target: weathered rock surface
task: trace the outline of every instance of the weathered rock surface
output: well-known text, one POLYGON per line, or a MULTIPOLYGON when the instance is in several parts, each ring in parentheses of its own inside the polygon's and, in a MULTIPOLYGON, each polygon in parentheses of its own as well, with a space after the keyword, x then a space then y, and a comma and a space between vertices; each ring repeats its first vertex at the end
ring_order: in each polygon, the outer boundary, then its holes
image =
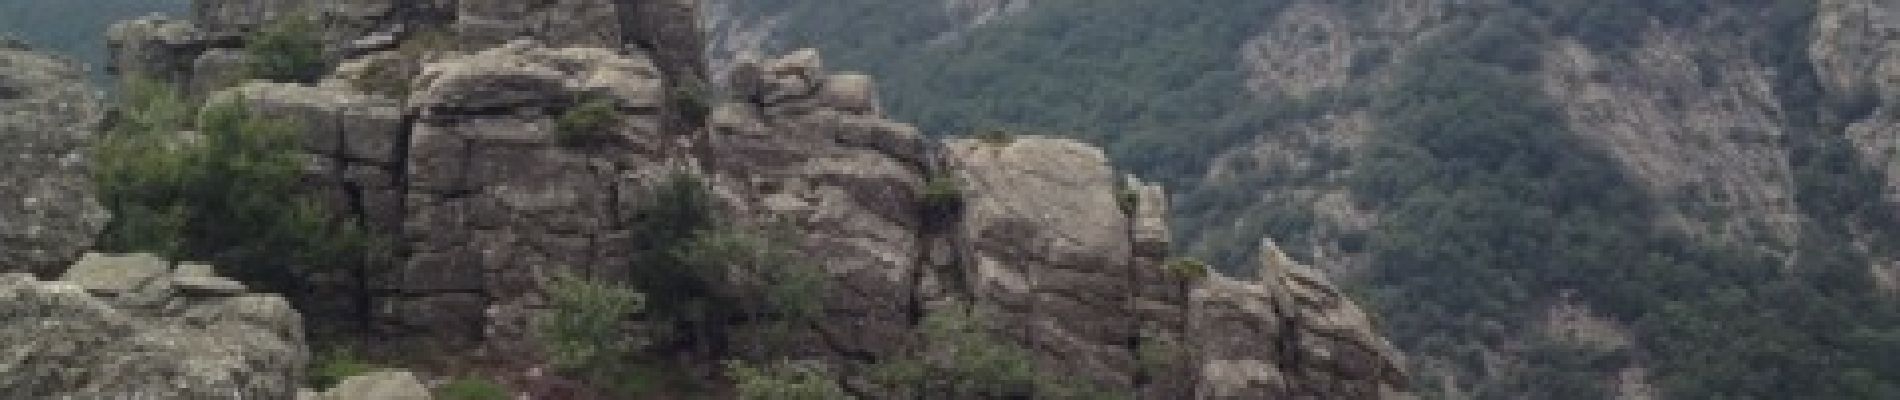
MULTIPOLYGON (((526 365, 536 358, 527 340, 527 320, 542 308, 541 279, 562 268, 614 280, 633 268, 633 215, 656 187, 678 173, 704 176, 719 208, 745 229, 784 227, 793 237, 785 244, 825 270, 834 288, 824 293, 822 319, 811 332, 793 333, 804 355, 842 365, 844 372, 919 345, 914 324, 930 311, 972 305, 989 329, 1032 350, 1043 368, 1112 390, 1141 392, 1156 398, 1313 396, 1375 399, 1399 386, 1397 362, 1356 307, 1312 274, 1272 275, 1260 282, 1183 276, 1164 267, 1172 257, 1167 192, 1112 170, 1100 149, 1071 140, 1025 137, 1005 143, 975 140, 932 142, 914 127, 885 118, 872 77, 829 71, 816 50, 732 63, 726 99, 702 89, 707 72, 696 16, 700 2, 689 0, 607 0, 412 2, 358 0, 314 5, 339 69, 317 86, 248 82, 210 97, 241 100, 257 113, 296 122, 310 160, 310 189, 399 243, 396 263, 369 280, 374 329, 379 336, 438 347, 441 353, 526 365), (925 190, 932 181, 959 183, 963 208, 945 215, 925 207, 925 190), (573 111, 603 103, 616 111, 602 121, 575 121, 573 111), (408 45, 426 32, 455 45, 419 50, 408 45), (1176 349, 1177 357, 1143 359, 1158 349, 1176 349), (1276 343, 1273 349, 1246 347, 1247 343, 1276 343)), ((197 29, 167 22, 122 25, 128 71, 179 71, 165 79, 209 81, 242 58, 231 39, 312 2, 211 0, 200 2, 197 29), (165 47, 196 36, 198 45, 165 47)), ((376 376, 317 396, 411 392, 413 377, 376 376)), ((174 278, 177 293, 228 297, 240 290, 216 278, 174 278)), ((973 18, 993 18, 1021 1, 955 2, 973 18)), ((109 292, 144 274, 123 271, 84 276, 109 292)))
POLYGON ((408 102, 408 113, 416 118, 407 156, 405 231, 412 253, 381 289, 395 294, 379 311, 401 329, 420 329, 500 340, 519 336, 540 277, 553 267, 620 271, 627 261, 625 221, 646 187, 673 173, 666 157, 675 152, 675 138, 659 129, 664 77, 647 57, 593 48, 547 48, 522 40, 511 45, 426 66, 420 89, 408 102), (556 120, 575 106, 605 101, 621 114, 585 132, 559 130, 556 120))
POLYGON ((370 373, 346 378, 331 389, 318 393, 300 393, 296 400, 429 400, 433 398, 429 390, 415 374, 408 371, 390 370, 370 373))
POLYGON ((913 297, 926 247, 918 199, 924 182, 926 140, 914 127, 888 120, 864 107, 838 107, 817 95, 840 84, 849 88, 869 86, 868 79, 824 75, 815 52, 773 60, 744 62, 731 79, 754 83, 733 89, 738 102, 722 105, 709 116, 704 165, 723 185, 722 191, 733 193, 749 218, 765 224, 776 218, 798 236, 796 249, 830 272, 837 287, 824 298, 828 319, 821 329, 830 354, 886 354, 903 344, 913 312, 913 297))
POLYGON ((1270 241, 1262 247, 1260 281, 1246 282, 1215 276, 1192 292, 1192 347, 1198 354, 1202 380, 1196 393, 1199 398, 1348 398, 1355 399, 1394 398, 1407 383, 1402 362, 1391 345, 1373 330, 1367 316, 1314 268, 1293 262, 1270 241))
POLYGON ((204 266, 173 268, 150 255, 112 256, 94 254, 79 263, 60 281, 41 281, 25 274, 0 275, 0 348, 8 349, 0 366, 0 398, 70 398, 291 399, 307 362, 301 319, 285 300, 277 296, 246 293, 242 284, 203 273, 204 266))
POLYGON ((1126 316, 1133 275, 1129 221, 1116 200, 1118 178, 1100 149, 1066 139, 1018 138, 1006 143, 967 139, 948 142, 945 153, 953 177, 964 185, 966 206, 959 234, 970 293, 981 315, 1004 335, 1045 353, 1045 357, 1097 381, 1125 385, 1133 383, 1135 359, 1124 347, 1139 325, 1126 316))
POLYGON ((31 272, 48 275, 67 264, 92 245, 95 236, 109 216, 96 202, 87 169, 88 150, 103 115, 99 93, 89 86, 80 66, 64 60, 36 53, 17 42, 0 43, 0 272, 31 272))

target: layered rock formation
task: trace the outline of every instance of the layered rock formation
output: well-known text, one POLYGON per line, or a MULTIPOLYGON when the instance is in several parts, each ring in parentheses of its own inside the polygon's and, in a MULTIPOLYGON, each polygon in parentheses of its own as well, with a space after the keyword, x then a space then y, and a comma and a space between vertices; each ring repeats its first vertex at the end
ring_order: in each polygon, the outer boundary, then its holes
POLYGON ((92 254, 79 261, 58 281, 42 281, 25 274, 0 275, 0 327, 0 341, 9 353, 0 363, 0 398, 185 398, 198 399, 289 399, 302 381, 307 358, 301 318, 281 296, 248 293, 244 285, 215 275, 210 266, 189 264, 174 266, 148 255, 112 256, 92 254))
POLYGON ((103 115, 99 93, 88 85, 81 67, 67 61, 34 52, 21 43, 0 37, 0 67, 7 71, 0 75, 0 272, 31 272, 44 275, 55 273, 89 247, 109 216, 96 202, 87 169, 88 150, 103 115))
POLYGON ((612 279, 624 277, 638 250, 634 218, 652 193, 677 175, 698 175, 712 190, 715 204, 739 230, 781 226, 795 235, 785 245, 825 270, 834 289, 824 293, 822 315, 801 351, 849 373, 919 345, 914 327, 925 313, 972 309, 990 330, 1031 350, 1046 370, 1116 391, 1141 391, 1160 398, 1381 398, 1404 386, 1398 359, 1353 304, 1310 271, 1281 260, 1258 282, 1171 272, 1167 196, 1160 188, 1116 173, 1100 149, 1072 140, 1033 137, 937 142, 884 115, 871 77, 828 71, 816 51, 800 51, 775 59, 734 61, 724 98, 704 89, 706 66, 692 1, 462 2, 458 3, 246 1, 201 1, 193 23, 149 19, 127 23, 114 33, 120 72, 162 76, 174 85, 194 86, 244 41, 243 34, 276 17, 305 12, 320 19, 337 72, 314 85, 263 83, 201 86, 212 101, 241 101, 260 114, 297 121, 310 159, 309 190, 392 241, 394 265, 369 280, 375 335, 435 347, 439 356, 529 369, 536 358, 528 340, 527 320, 544 306, 541 283, 559 269, 612 279), (925 190, 934 181, 960 187, 960 212, 944 214, 926 207, 925 190))

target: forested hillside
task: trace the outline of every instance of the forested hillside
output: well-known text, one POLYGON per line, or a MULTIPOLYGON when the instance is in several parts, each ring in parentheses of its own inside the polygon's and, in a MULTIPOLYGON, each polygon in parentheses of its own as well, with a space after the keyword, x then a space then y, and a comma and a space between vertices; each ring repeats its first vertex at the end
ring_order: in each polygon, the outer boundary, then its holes
POLYGON ((101 76, 106 54, 103 33, 112 23, 161 11, 173 15, 183 15, 190 0, 0 0, 0 35, 10 35, 29 42, 38 47, 59 52, 90 65, 95 76, 101 76))
POLYGON ((839 65, 893 78, 881 88, 894 113, 942 136, 1001 130, 1066 134, 1103 144, 1123 163, 1180 191, 1182 246, 1224 266, 1243 266, 1260 236, 1279 238, 1297 255, 1349 275, 1414 362, 1422 394, 1430 398, 1888 398, 1900 394, 1900 304, 1882 282, 1896 226, 1882 159, 1871 158, 1870 139, 1894 133, 1848 133, 1879 104, 1863 95, 1830 93, 1812 60, 1879 55, 1815 53, 1813 40, 1829 6, 1848 14, 1877 12, 1850 0, 1400 2, 1041 0, 981 24, 961 24, 947 11, 964 2, 919 1, 874 3, 824 12, 775 2, 732 2, 733 15, 774 21, 769 49, 817 44, 839 65))

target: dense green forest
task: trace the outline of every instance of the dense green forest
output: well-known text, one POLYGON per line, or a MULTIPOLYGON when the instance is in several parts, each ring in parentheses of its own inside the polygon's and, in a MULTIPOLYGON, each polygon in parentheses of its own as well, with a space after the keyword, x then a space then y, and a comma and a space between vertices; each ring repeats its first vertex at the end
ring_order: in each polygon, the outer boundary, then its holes
POLYGON ((41 48, 61 52, 89 65, 94 76, 102 78, 106 53, 103 34, 113 23, 154 13, 183 17, 190 0, 0 0, 0 35, 9 35, 41 48))

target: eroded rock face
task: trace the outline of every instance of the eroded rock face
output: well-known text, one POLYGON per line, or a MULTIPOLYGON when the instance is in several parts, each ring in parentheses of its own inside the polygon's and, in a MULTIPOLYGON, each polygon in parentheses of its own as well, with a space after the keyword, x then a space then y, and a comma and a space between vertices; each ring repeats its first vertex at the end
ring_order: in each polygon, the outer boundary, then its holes
POLYGON ((279 296, 247 293, 242 284, 213 275, 207 266, 189 264, 176 267, 149 255, 115 256, 88 254, 59 281, 41 281, 25 274, 0 275, 0 327, 0 348, 8 348, 9 356, 0 363, 0 398, 180 398, 203 399, 290 399, 301 380, 307 359, 300 316, 279 296))
POLYGON ((859 90, 871 84, 868 77, 826 74, 815 52, 769 60, 747 60, 731 79, 754 83, 733 89, 736 102, 720 106, 708 119, 705 165, 721 184, 721 191, 733 194, 747 218, 763 226, 782 224, 797 237, 791 245, 829 272, 837 288, 824 296, 828 320, 820 327, 820 356, 887 354, 904 343, 914 311, 914 295, 926 249, 924 225, 918 203, 925 177, 925 139, 914 127, 885 119, 871 107, 844 105, 826 99, 820 93, 859 90))
POLYGON ((379 311, 398 330, 421 330, 473 339, 519 340, 540 278, 552 269, 573 268, 611 273, 623 271, 630 255, 625 222, 648 187, 674 172, 668 157, 677 152, 675 138, 659 130, 663 77, 648 58, 595 48, 548 48, 524 42, 426 66, 420 89, 408 102, 408 112, 416 118, 407 156, 405 232, 412 251, 381 289, 393 294, 379 311), (562 131, 555 120, 588 102, 607 102, 619 113, 583 131, 562 131))
POLYGON ((109 216, 97 203, 87 168, 88 152, 103 114, 99 93, 88 85, 86 78, 76 64, 34 52, 17 43, 0 43, 0 272, 32 272, 47 275, 68 264, 89 247, 109 216))
POLYGON ((1117 177, 1100 149, 1070 140, 1028 137, 1002 143, 982 140, 954 140, 944 146, 951 172, 965 187, 965 210, 959 235, 970 292, 980 314, 1001 333, 1043 353, 1045 358, 1097 381, 1123 385, 1133 382, 1134 358, 1124 347, 1139 326, 1126 317, 1128 296, 1133 282, 1129 223, 1116 199, 1117 177))
POLYGON ((1374 331, 1367 316, 1314 268, 1294 262, 1270 242, 1263 245, 1258 282, 1239 281, 1216 275, 1192 291, 1191 317, 1201 380, 1196 396, 1211 399, 1244 398, 1337 398, 1366 399, 1395 397, 1407 382, 1400 359, 1392 346, 1374 331))

